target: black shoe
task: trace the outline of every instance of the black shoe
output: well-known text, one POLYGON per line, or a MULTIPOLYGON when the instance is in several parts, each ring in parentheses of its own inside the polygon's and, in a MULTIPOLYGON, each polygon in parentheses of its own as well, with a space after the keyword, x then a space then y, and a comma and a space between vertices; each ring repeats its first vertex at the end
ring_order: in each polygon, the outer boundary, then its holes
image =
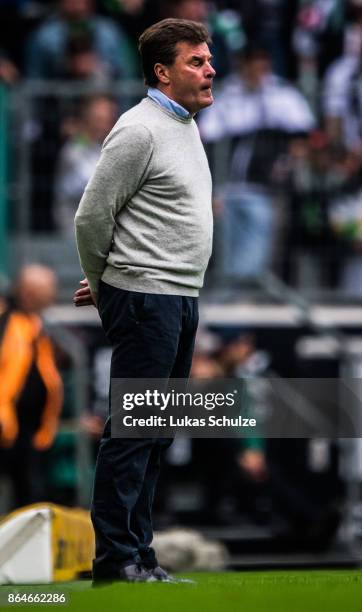
POLYGON ((172 575, 168 574, 166 570, 165 570, 159 566, 156 567, 150 570, 151 574, 154 576, 156 580, 161 582, 176 583, 188 583, 193 584, 196 582, 194 581, 189 579, 177 578, 173 577, 172 575))
POLYGON ((156 582, 157 578, 153 576, 152 572, 143 567, 141 564, 132 564, 122 568, 119 572, 118 576, 114 577, 97 579, 93 579, 92 585, 93 587, 106 586, 112 583, 119 582, 127 582, 131 583, 140 582, 156 582))
POLYGON ((155 582, 157 579, 153 576, 152 572, 144 567, 140 564, 133 564, 125 567, 120 570, 120 580, 128 582, 155 582))
POLYGON ((156 567, 150 570, 151 573, 157 581, 166 582, 177 582, 177 581, 174 577, 167 573, 168 572, 159 566, 156 567))

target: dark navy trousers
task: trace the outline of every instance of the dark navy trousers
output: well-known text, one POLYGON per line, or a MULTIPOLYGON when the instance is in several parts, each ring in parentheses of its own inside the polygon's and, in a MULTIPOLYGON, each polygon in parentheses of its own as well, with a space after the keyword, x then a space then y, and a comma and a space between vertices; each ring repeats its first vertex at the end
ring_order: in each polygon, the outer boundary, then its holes
MULTIPOLYGON (((93 564, 93 579, 98 580, 117 578, 120 568, 133 563, 142 563, 149 568, 155 567, 157 562, 154 551, 150 545, 153 537, 152 520, 152 507, 162 454, 171 443, 172 439, 149 438, 135 439, 112 438, 110 420, 108 418, 100 444, 96 467, 91 514, 96 540, 96 554, 93 564)), ((112 346, 111 378, 188 378, 190 370, 198 321, 198 301, 196 297, 143 293, 119 289, 100 281, 98 308, 104 330, 112 346)))

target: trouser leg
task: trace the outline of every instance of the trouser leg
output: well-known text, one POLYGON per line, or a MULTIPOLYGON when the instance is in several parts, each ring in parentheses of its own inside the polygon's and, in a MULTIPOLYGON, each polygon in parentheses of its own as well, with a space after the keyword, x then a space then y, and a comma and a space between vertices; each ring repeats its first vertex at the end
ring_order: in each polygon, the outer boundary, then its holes
POLYGON ((96 555, 93 565, 93 575, 95 580, 99 579, 116 577, 120 568, 125 565, 141 562, 138 537, 131 529, 131 515, 142 489, 152 448, 150 440, 120 439, 103 437, 100 444, 100 448, 97 460, 91 516, 96 536, 96 555))
MULTIPOLYGON (((141 554, 157 563, 150 545, 152 539, 151 509, 160 465, 160 447, 165 444, 165 440, 145 439, 140 440, 110 438, 110 423, 108 421, 98 454, 91 514, 96 536, 96 557, 94 561, 94 578, 110 577, 123 565, 140 561, 141 554)), ((179 296, 144 294, 119 290, 103 283, 100 294, 99 308, 103 326, 112 345, 111 377, 119 378, 169 378, 176 364, 183 362, 178 350, 184 351, 183 340, 180 345, 184 321, 195 311, 194 307, 185 310, 184 301, 194 302, 195 298, 183 298, 179 296)), ((187 363, 191 364, 192 355, 187 355, 187 363)), ((183 375, 188 376, 187 368, 183 368, 183 375)))
POLYGON ((155 552, 151 545, 153 537, 152 510, 155 492, 160 470, 161 460, 163 453, 171 444, 173 439, 166 438, 164 439, 156 439, 151 452, 141 491, 136 505, 135 505, 131 520, 131 529, 137 536, 139 544, 138 550, 143 565, 149 568, 156 567, 158 564, 155 552))
MULTIPOLYGON (((150 545, 152 541, 153 534, 151 513, 155 489, 159 474, 161 459, 164 452, 172 443, 173 439, 159 439, 155 441, 155 445, 150 457, 143 488, 133 514, 133 531, 137 534, 140 543, 139 550, 143 563, 148 567, 154 567, 158 564, 154 550, 150 545)), ((177 351, 170 378, 178 378, 185 382, 188 379, 191 367, 198 321, 198 305, 197 300, 183 297, 181 305, 181 318, 182 324, 178 342, 177 351)))

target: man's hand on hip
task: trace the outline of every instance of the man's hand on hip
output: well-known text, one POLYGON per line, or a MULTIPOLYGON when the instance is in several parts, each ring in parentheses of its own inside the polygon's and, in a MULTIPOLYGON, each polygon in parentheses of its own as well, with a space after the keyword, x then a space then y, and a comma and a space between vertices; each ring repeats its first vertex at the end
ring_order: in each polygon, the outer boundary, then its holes
POLYGON ((80 281, 81 288, 75 291, 73 298, 73 302, 76 307, 86 306, 91 305, 97 307, 97 295, 91 292, 87 279, 84 279, 80 281))

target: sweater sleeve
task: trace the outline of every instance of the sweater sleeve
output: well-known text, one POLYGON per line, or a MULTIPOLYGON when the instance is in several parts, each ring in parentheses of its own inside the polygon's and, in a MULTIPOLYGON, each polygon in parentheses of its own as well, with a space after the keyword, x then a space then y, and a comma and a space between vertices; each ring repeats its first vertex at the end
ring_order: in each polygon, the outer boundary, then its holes
POLYGON ((116 219, 121 210, 140 188, 145 181, 153 149, 152 136, 148 129, 142 125, 121 127, 110 134, 105 141, 100 158, 93 175, 87 185, 77 211, 75 219, 76 239, 80 262, 92 292, 97 293, 99 281, 105 268, 111 247, 116 219))

